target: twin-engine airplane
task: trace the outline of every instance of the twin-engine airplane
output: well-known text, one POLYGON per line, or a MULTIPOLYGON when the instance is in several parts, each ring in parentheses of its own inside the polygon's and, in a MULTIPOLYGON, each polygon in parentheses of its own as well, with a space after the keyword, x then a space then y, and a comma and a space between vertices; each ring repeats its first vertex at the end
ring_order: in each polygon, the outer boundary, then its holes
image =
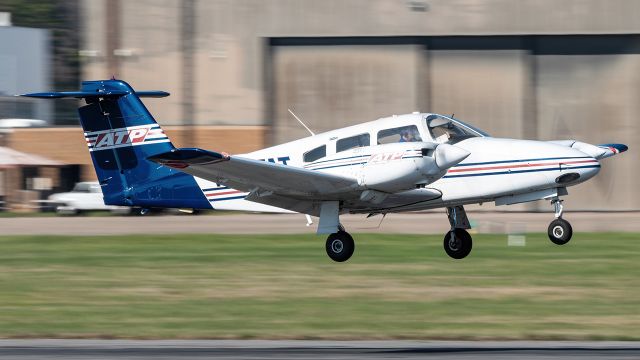
POLYGON ((452 117, 426 113, 415 113, 384 118, 319 134, 246 154, 234 155, 195 148, 175 148, 141 101, 140 97, 164 97, 170 94, 160 91, 134 91, 124 80, 85 81, 80 92, 35 93, 22 95, 37 98, 84 98, 87 104, 79 108, 80 120, 103 193, 105 204, 142 207, 210 209, 274 212, 296 212, 319 217, 317 234, 330 234, 326 242, 326 251, 330 258, 339 262, 348 260, 354 252, 354 241, 340 223, 339 216, 346 213, 374 215, 446 207, 451 229, 444 237, 444 249, 450 257, 457 259, 465 258, 472 250, 472 239, 466 229, 471 228, 463 205, 493 201, 497 206, 547 199, 555 206, 555 218, 548 227, 548 237, 556 244, 566 244, 572 236, 572 227, 562 217, 563 209, 561 196, 568 194, 566 188, 586 181, 600 172, 599 160, 627 151, 627 146, 620 144, 593 145, 573 140, 549 141, 516 140, 490 137, 487 133, 452 117))

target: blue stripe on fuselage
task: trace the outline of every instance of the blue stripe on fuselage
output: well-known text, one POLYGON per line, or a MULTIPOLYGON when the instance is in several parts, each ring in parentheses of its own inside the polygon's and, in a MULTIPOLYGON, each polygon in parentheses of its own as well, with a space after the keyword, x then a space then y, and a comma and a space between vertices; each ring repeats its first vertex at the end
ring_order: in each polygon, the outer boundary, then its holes
POLYGON ((360 155, 347 157, 334 159, 326 160, 322 160, 306 164, 306 166, 312 166, 327 162, 343 160, 352 159, 361 157, 365 157, 372 156, 369 154, 367 155, 360 155))
POLYGON ((308 170, 317 170, 333 168, 348 166, 352 166, 365 164, 368 162, 358 162, 360 163, 355 163, 336 165, 323 167, 317 168, 312 168, 314 169, 308 168, 308 170))
POLYGON ((243 196, 236 196, 225 198, 223 198, 209 199, 209 202, 213 202, 229 200, 243 199, 247 196, 245 195, 241 195, 243 196))
POLYGON ((226 189, 230 189, 227 186, 224 186, 220 187, 212 188, 202 189, 203 192, 210 191, 226 189))
MULTIPOLYGON (((499 175, 512 174, 534 172, 553 171, 557 171, 561 170, 557 167, 553 167, 551 168, 536 169, 524 170, 502 171, 498 172, 469 174, 455 175, 446 175, 442 178, 450 178, 469 177, 482 176, 499 175)), ((600 168, 601 164, 596 164, 598 165, 593 165, 573 167, 567 168, 562 170, 582 169, 587 168, 600 168)))
POLYGON ((564 157, 542 158, 529 159, 507 160, 483 162, 467 163, 463 163, 456 165, 456 167, 471 166, 481 165, 496 164, 508 163, 515 162, 520 162, 541 161, 550 160, 573 159, 585 159, 592 158, 589 156, 581 156, 577 157, 564 157))

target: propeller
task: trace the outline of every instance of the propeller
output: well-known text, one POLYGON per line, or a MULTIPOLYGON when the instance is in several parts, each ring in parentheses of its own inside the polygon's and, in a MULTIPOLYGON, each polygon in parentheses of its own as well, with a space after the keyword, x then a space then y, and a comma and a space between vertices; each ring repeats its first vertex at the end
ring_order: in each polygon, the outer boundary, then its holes
POLYGON ((448 144, 440 144, 436 147, 434 156, 436 164, 440 170, 444 170, 449 168, 459 163, 465 159, 470 155, 470 152, 466 150, 456 146, 448 144))

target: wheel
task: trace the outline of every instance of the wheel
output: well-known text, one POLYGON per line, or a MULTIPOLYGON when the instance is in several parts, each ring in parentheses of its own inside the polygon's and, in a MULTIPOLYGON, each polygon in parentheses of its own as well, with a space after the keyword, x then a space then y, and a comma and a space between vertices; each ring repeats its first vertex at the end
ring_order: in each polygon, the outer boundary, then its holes
POLYGON ((79 215, 80 211, 78 209, 71 206, 63 205, 56 207, 56 213, 60 215, 79 215))
POLYGON ((326 244, 326 251, 328 256, 333 260, 337 262, 343 262, 349 259, 352 255, 354 251, 355 247, 354 240, 348 233, 343 231, 339 231, 339 232, 331 234, 327 239, 326 244))
POLYGON ((557 218, 551 222, 548 228, 548 234, 549 238, 554 244, 559 245, 563 245, 569 242, 572 236, 572 228, 569 222, 561 218, 557 218))
POLYGON ((115 208, 110 210, 111 213, 117 215, 127 215, 131 214, 132 210, 133 209, 128 207, 125 207, 121 208, 115 208))
POLYGON ((450 231, 445 235, 444 240, 444 248, 447 254, 451 257, 455 259, 460 259, 464 258, 471 252, 472 248, 472 239, 469 233, 465 230, 460 228, 455 229, 450 231))

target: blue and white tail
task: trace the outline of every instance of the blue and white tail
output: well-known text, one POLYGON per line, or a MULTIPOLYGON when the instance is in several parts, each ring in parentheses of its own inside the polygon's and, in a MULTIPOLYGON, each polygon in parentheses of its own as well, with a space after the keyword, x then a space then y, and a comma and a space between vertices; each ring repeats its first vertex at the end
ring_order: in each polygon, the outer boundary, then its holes
POLYGON ((125 82, 120 80, 84 81, 80 92, 54 92, 27 94, 23 96, 42 98, 57 98, 72 97, 85 99, 87 104, 79 108, 80 120, 98 179, 102 187, 105 204, 148 207, 212 208, 193 176, 157 164, 146 159, 151 156, 170 151, 174 148, 169 139, 141 101, 139 97, 164 97, 170 94, 160 91, 150 91, 136 92, 125 82))

